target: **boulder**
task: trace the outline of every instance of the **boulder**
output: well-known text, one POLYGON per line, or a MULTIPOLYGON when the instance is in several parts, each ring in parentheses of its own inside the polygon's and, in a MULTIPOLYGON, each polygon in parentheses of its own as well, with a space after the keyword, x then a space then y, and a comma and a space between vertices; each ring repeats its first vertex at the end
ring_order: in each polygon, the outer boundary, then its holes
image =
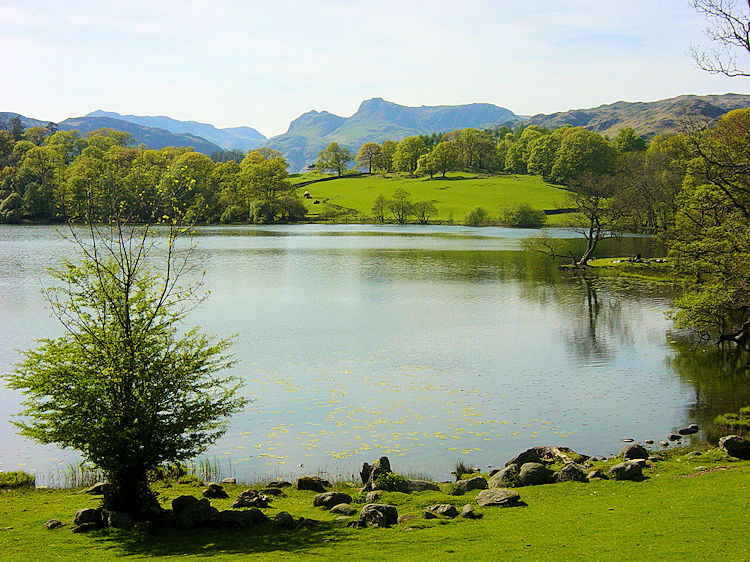
POLYGON ((518 477, 520 470, 518 465, 512 464, 497 472, 488 480, 488 488, 504 488, 515 487, 519 485, 519 481, 518 477))
POLYGON ((283 496, 284 492, 279 488, 264 488, 258 491, 263 495, 277 497, 279 496, 283 496))
POLYGON ((292 485, 291 483, 283 480, 279 480, 277 481, 273 481, 267 484, 267 487, 272 488, 281 488, 288 487, 292 485))
POLYGON ((519 467, 526 463, 531 462, 537 463, 563 461, 564 463, 573 462, 582 462, 590 458, 586 455, 580 454, 567 447, 545 446, 537 446, 526 450, 507 462, 505 466, 512 464, 518 465, 519 467))
POLYGON ((534 447, 522 452, 517 455, 506 463, 505 466, 515 465, 519 467, 527 463, 541 463, 542 459, 536 447, 534 447))
POLYGON ((221 483, 224 484, 236 484, 237 482, 236 478, 230 477, 228 478, 226 478, 222 479, 221 483))
POLYGON ((227 499, 229 496, 220 484, 214 482, 210 482, 207 486, 202 492, 202 494, 205 498, 212 499, 227 499))
POLYGON ((295 527, 296 523, 295 519, 286 511, 282 511, 277 513, 273 520, 273 524, 277 527, 283 529, 291 529, 295 527))
POLYGON ((74 527, 72 530, 73 533, 83 533, 91 531, 98 530, 102 528, 102 524, 94 522, 86 522, 88 523, 83 523, 74 527))
POLYGON ((607 475, 601 470, 597 469, 590 471, 587 477, 590 480, 597 478, 600 479, 608 479, 607 475))
POLYGON ((631 480, 636 481, 642 479, 642 469, 640 464, 635 461, 626 461, 612 466, 608 472, 609 476, 610 476, 617 480, 631 480))
POLYGON ((403 514, 398 516, 397 522, 398 524, 402 524, 411 520, 416 519, 417 516, 413 514, 403 514))
POLYGON ((135 523, 134 517, 130 514, 123 512, 105 510, 102 513, 103 523, 107 526, 127 530, 132 528, 135 523))
POLYGON ((222 528, 227 528, 242 529, 247 528, 256 524, 268 521, 267 517, 263 512, 256 508, 246 510, 224 510, 218 513, 215 521, 216 525, 222 528))
POLYGON ((359 520, 356 525, 359 527, 371 526, 380 527, 387 527, 397 523, 398 519, 398 515, 396 507, 390 505, 380 504, 366 504, 361 510, 359 520))
POLYGON ((646 439, 644 442, 645 444, 652 445, 654 444, 654 440, 650 439, 646 439))
POLYGON ((440 491, 438 484, 434 482, 422 480, 407 480, 403 489, 407 492, 420 492, 428 490, 435 491, 440 491))
POLYGON ((256 490, 252 489, 249 489, 242 492, 238 497, 230 506, 234 508, 266 508, 271 500, 268 496, 261 494, 256 490))
POLYGON ((698 451, 691 451, 686 454, 685 457, 692 458, 690 457, 702 456, 702 452, 698 451))
POLYGON ((522 465, 520 468, 518 479, 522 486, 546 484, 552 481, 553 472, 541 463, 528 462, 522 465))
POLYGON ((46 522, 45 522, 44 526, 48 529, 54 529, 61 526, 62 522, 56 519, 51 519, 46 522))
POLYGON ((474 507, 469 504, 464 505, 460 514, 462 518, 473 519, 478 519, 482 518, 482 514, 475 511, 474 507))
POLYGON ((195 502, 175 515, 174 520, 176 525, 181 528, 191 528, 202 527, 210 524, 218 518, 218 510, 210 505, 208 499, 203 499, 195 502))
POLYGON ((583 468, 575 463, 570 463, 566 465, 559 471, 554 474, 554 481, 558 483, 571 481, 580 482, 587 482, 587 477, 583 468))
POLYGON ((105 482, 98 482, 93 485, 85 489, 83 492, 88 494, 95 495, 103 495, 106 489, 107 485, 105 482))
POLYGON ((453 495, 462 495, 472 490, 488 489, 488 482, 483 476, 477 476, 472 478, 458 481, 453 495))
POLYGON ((719 447, 725 451, 729 456, 745 460, 750 460, 750 441, 736 435, 723 436, 719 441, 719 447))
POLYGON ((667 436, 667 440, 673 442, 678 441, 682 439, 682 435, 672 433, 667 436))
POLYGON ((101 526, 103 521, 102 518, 102 512, 98 509, 88 508, 79 510, 75 513, 73 524, 79 526, 88 523, 95 523, 101 526))
POLYGON ((659 445, 663 447, 667 447, 669 446, 669 442, 667 441, 659 441, 659 445))
POLYGON ((193 496, 187 495, 182 495, 172 500, 171 504, 173 512, 176 515, 185 509, 200 501, 193 496))
POLYGON ((459 513, 455 506, 448 504, 437 504, 426 508, 424 515, 426 519, 435 518, 455 518, 459 513))
POLYGON ((327 492, 316 495, 313 499, 313 505, 316 507, 322 507, 329 509, 339 504, 347 504, 352 501, 352 497, 347 494, 339 492, 327 492))
POLYGON ((498 488, 490 488, 492 489, 483 490, 479 492, 476 499, 476 503, 481 506, 494 506, 509 507, 518 504, 520 496, 516 491, 508 489, 498 488))
POLYGON ((642 446, 637 444, 631 444, 624 447, 620 452, 619 456, 626 460, 637 459, 647 459, 649 455, 649 451, 642 446))
POLYGON ((377 503, 377 502, 380 498, 382 496, 383 492, 378 490, 379 491, 372 491, 367 493, 365 502, 369 504, 372 503, 377 503))
POLYGON ((330 512, 332 513, 349 516, 354 515, 357 510, 348 503, 340 503, 330 508, 330 512))
POLYGON ((677 433, 684 436, 687 435, 691 435, 697 433, 698 433, 699 430, 697 425, 693 424, 689 425, 689 426, 679 429, 677 433))
POLYGON ((370 491, 375 489, 375 481, 380 474, 392 472, 389 460, 386 456, 381 457, 372 464, 364 463, 360 474, 364 486, 363 491, 370 491))
POLYGON ((321 493, 326 491, 325 487, 330 487, 331 483, 319 477, 311 476, 304 477, 297 478, 297 490, 306 490, 321 493))

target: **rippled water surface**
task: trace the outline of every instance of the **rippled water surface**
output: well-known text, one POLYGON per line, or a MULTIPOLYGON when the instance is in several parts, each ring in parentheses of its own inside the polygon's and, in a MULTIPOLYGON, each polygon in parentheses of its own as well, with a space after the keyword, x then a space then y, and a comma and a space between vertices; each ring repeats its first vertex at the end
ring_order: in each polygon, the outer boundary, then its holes
MULTIPOLYGON (((360 464, 386 454, 396 469, 444 477, 458 458, 476 466, 497 465, 521 449, 537 444, 563 444, 590 454, 615 452, 622 438, 657 439, 689 420, 710 418, 717 404, 731 406, 737 385, 719 389, 696 381, 713 359, 687 357, 670 344, 670 321, 665 315, 673 295, 668 287, 614 278, 596 278, 563 271, 545 258, 520 251, 526 231, 498 228, 325 226, 200 228, 195 256, 206 270, 205 287, 212 293, 203 306, 190 315, 190 322, 220 336, 235 334, 236 373, 245 381, 243 392, 254 401, 233 418, 227 435, 207 453, 229 472, 245 478, 273 474, 289 475, 321 469, 334 476, 354 474, 360 464)), ((46 269, 74 253, 53 227, 0 227, 0 371, 8 372, 19 357, 15 349, 31 347, 36 338, 58 335, 62 331, 45 308, 41 288, 50 282, 46 269)), ((8 420, 19 408, 19 394, 0 388, 1 470, 36 470, 44 474, 77 458, 74 453, 38 445, 16 436, 8 420)), ((602 252, 649 254, 650 240, 630 237, 602 252)), ((554 236, 569 237, 571 232, 555 231, 554 236)))

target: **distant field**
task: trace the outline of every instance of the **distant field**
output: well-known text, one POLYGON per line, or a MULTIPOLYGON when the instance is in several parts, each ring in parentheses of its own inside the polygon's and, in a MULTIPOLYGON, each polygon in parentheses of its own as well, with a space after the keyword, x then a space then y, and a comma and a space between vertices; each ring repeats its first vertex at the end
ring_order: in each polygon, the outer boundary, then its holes
MULTIPOLYGON (((380 175, 346 178, 312 184, 298 189, 298 195, 302 195, 307 189, 313 199, 304 201, 310 216, 317 217, 326 212, 326 204, 341 208, 350 209, 366 217, 372 217, 372 207, 375 200, 381 194, 389 200, 397 188, 407 190, 414 202, 425 200, 432 202, 438 210, 437 216, 433 217, 432 221, 461 223, 466 215, 477 207, 483 207, 493 218, 500 215, 501 209, 516 203, 526 203, 535 209, 554 209, 559 206, 565 206, 566 191, 560 187, 544 182, 539 176, 511 175, 480 177, 464 173, 454 173, 445 178, 408 178, 397 175, 385 177, 380 175), (314 199, 321 202, 317 205, 313 203, 314 199)), ((293 184, 329 176, 318 174, 305 174, 291 177, 293 184)), ((549 224, 561 224, 569 220, 569 215, 554 215, 549 217, 549 224)))

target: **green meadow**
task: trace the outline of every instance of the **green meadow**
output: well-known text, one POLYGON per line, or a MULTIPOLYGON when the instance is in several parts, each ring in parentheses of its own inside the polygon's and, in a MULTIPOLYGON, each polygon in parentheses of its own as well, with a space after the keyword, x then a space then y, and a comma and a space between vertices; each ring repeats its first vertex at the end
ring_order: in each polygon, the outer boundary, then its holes
MULTIPOLYGON (((299 197, 307 190, 313 199, 304 200, 310 218, 323 219, 335 209, 346 212, 351 220, 372 221, 372 207, 379 194, 389 200, 397 188, 409 192, 412 201, 430 201, 437 209, 437 213, 430 221, 461 224, 467 214, 477 207, 483 207, 493 219, 499 216, 503 209, 515 204, 526 203, 536 210, 552 209, 569 206, 566 202, 568 192, 560 186, 547 183, 539 176, 517 175, 479 176, 460 172, 447 174, 446 179, 436 175, 434 179, 424 177, 414 178, 395 174, 348 177, 310 184, 296 190, 299 197)), ((294 176, 290 179, 294 185, 307 181, 332 176, 314 173, 294 176)), ((563 214, 548 216, 548 224, 563 224, 571 216, 563 214)))
MULTIPOLYGON (((315 492, 285 488, 285 495, 272 500, 271 507, 262 510, 271 518, 280 511, 317 520, 320 524, 296 531, 278 530, 270 522, 242 531, 204 529, 185 531, 162 529, 152 535, 109 529, 82 534, 71 533, 73 515, 77 509, 98 506, 100 500, 75 490, 0 489, 0 551, 5 560, 59 560, 163 557, 170 560, 199 558, 284 560, 289 559, 416 560, 527 560, 582 559, 598 560, 647 559, 692 560, 747 559, 747 514, 750 509, 750 462, 727 457, 722 451, 703 449, 701 456, 686 456, 687 450, 674 450, 662 461, 656 462, 644 470, 645 479, 641 482, 600 480, 584 483, 573 482, 517 488, 524 505, 510 508, 475 507, 476 490, 459 497, 450 494, 451 484, 443 484, 441 492, 412 493, 386 492, 379 501, 397 506, 399 515, 413 515, 412 519, 389 528, 349 529, 345 524, 356 517, 341 517, 311 505, 315 492), (471 504, 484 516, 479 520, 456 519, 423 519, 424 508, 438 503, 471 504), (63 521, 63 527, 47 531, 42 524, 51 517, 63 521)), ((195 484, 156 485, 163 505, 168 506, 172 499, 183 494, 199 496, 202 488, 195 484)), ((339 483, 333 487, 354 497, 352 504, 359 511, 365 499, 354 484, 339 483)), ((248 485, 226 485, 230 500, 210 500, 217 509, 228 509, 233 499, 248 485)), ((617 460, 597 462, 594 466, 605 469, 617 460)))

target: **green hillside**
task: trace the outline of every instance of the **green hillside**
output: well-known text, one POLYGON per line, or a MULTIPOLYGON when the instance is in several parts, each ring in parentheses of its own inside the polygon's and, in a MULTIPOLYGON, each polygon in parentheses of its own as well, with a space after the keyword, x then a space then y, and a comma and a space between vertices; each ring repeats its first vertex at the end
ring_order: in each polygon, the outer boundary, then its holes
MULTIPOLYGON (((355 213, 365 217, 371 217, 374 200, 381 194, 390 199, 397 188, 405 189, 414 201, 431 201, 439 211, 432 221, 461 223, 466 215, 477 207, 482 207, 493 217, 498 216, 503 208, 516 203, 526 203, 535 209, 554 209, 560 206, 565 206, 566 192, 563 188, 544 182, 541 177, 525 175, 478 176, 460 172, 451 174, 446 179, 410 178, 397 175, 383 176, 379 175, 344 178, 311 184, 297 189, 299 197, 307 190, 313 199, 304 200, 311 218, 324 218, 325 213, 331 213, 333 209, 348 209, 353 211, 348 218, 357 220, 355 213)), ((292 177, 292 182, 296 184, 328 176, 320 174, 306 174, 292 177)), ((549 217, 551 225, 565 222, 566 215, 554 215, 549 217)))

